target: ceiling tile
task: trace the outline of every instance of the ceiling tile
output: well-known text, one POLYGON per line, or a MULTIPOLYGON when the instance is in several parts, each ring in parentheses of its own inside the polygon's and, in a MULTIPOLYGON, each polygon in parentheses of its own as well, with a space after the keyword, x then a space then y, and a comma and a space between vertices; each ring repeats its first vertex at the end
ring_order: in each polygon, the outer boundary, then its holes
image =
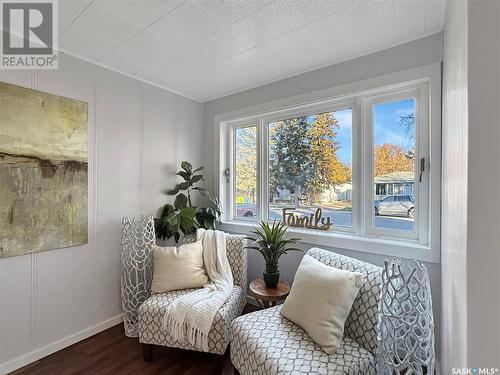
POLYGON ((84 27, 80 25, 72 24, 62 35, 59 40, 59 47, 68 52, 90 60, 96 60, 104 55, 115 47, 119 43, 115 40, 97 32, 95 30, 84 27))
POLYGON ((198 0, 197 4, 204 9, 222 25, 227 26, 232 24, 260 9, 276 0, 237 0, 239 1, 231 0, 198 0))
POLYGON ((190 46, 187 51, 196 56, 202 59, 208 63, 213 63, 217 61, 223 60, 233 55, 235 53, 231 49, 225 46, 221 43, 217 41, 214 37, 210 36, 203 39, 190 46))
POLYGON ((140 72, 136 74, 137 77, 152 82, 156 83, 164 87, 179 93, 189 96, 193 91, 198 90, 196 87, 186 82, 181 79, 175 74, 165 74, 165 71, 159 70, 149 69, 149 70, 140 72))
POLYGON ((73 24, 68 27, 69 30, 74 26, 79 26, 94 30, 95 31, 112 39, 119 41, 124 41, 135 35, 140 29, 130 20, 125 19, 112 12, 97 2, 93 2, 90 6, 88 6, 82 14, 77 18, 73 24))
POLYGON ((112 66, 120 72, 127 74, 133 74, 147 67, 148 64, 149 63, 143 60, 139 60, 119 52, 115 51, 98 60, 98 62, 104 65, 108 66, 112 66))
POLYGON ((236 52, 242 52, 287 32, 305 25, 306 21, 301 13, 295 3, 289 0, 279 0, 265 7, 227 28, 214 34, 215 38, 224 45, 229 47, 236 52))
POLYGON ((332 55, 332 63, 343 60, 347 53, 354 57, 366 52, 363 46, 367 44, 375 46, 379 40, 376 36, 377 31, 387 31, 397 38, 401 36, 399 33, 395 33, 392 27, 386 26, 394 22, 394 16, 391 2, 384 1, 374 2, 370 0, 363 0, 356 3, 359 9, 354 6, 352 8, 343 10, 334 16, 327 17, 316 21, 307 25, 300 30, 312 40, 314 40, 315 47, 321 46, 333 52, 332 55), (363 22, 357 22, 358 19, 363 19, 363 22), (333 58, 336 52, 338 59, 333 58), (348 39, 350 44, 345 44, 348 39), (365 6, 361 6, 364 1, 365 6))
POLYGON ((170 32, 175 32, 185 36, 187 38, 192 42, 195 42, 221 29, 224 27, 220 24, 203 9, 196 4, 196 1, 191 1, 187 0, 149 27, 147 30, 153 33, 160 33, 163 35, 170 32))
POLYGON ((394 17, 393 21, 397 24, 401 24, 401 22, 407 22, 408 19, 418 20, 418 22, 412 22, 411 25, 412 29, 416 30, 420 33, 425 33, 425 8, 422 6, 424 1, 420 2, 404 0, 401 0, 394 3, 393 6, 394 17))
POLYGON ((303 27, 280 36, 256 47, 265 56, 269 57, 274 56, 277 58, 281 56, 284 59, 289 56, 293 56, 299 53, 305 53, 312 48, 324 46, 324 42, 318 39, 313 33, 309 32, 303 27))
MULTIPOLYGON (((282 71, 283 76, 291 76, 316 69, 320 67, 326 66, 332 63, 332 57, 328 50, 322 47, 317 47, 309 49, 307 53, 303 53, 297 54, 291 58, 291 62, 289 66, 285 67, 282 71)), ((272 77, 268 77, 267 80, 273 79, 272 77)))
POLYGON ((59 35, 63 32, 91 2, 93 0, 72 0, 70 1, 60 1, 58 5, 59 35))
POLYGON ((182 80, 188 83, 199 90, 204 90, 213 86, 217 87, 220 86, 220 82, 216 79, 206 74, 204 70, 193 71, 178 77, 182 80))
POLYGON ((138 37, 135 37, 122 44, 113 52, 117 52, 131 57, 138 60, 143 61, 148 65, 151 65, 167 56, 163 51, 153 44, 151 44, 143 40, 138 37))
MULTIPOLYGON (((259 48, 255 48, 226 60, 220 65, 224 67, 223 71, 230 72, 237 76, 241 77, 240 80, 249 79, 257 80, 262 71, 270 69, 272 65, 278 64, 279 65, 284 65, 282 60, 278 61, 278 62, 261 54, 259 48)), ((222 77, 221 73, 212 75, 216 78, 222 77)))
POLYGON ((136 38, 143 42, 156 48, 163 54, 167 56, 171 55, 182 50, 186 48, 192 44, 191 40, 184 35, 174 30, 166 30, 166 29, 154 31, 150 29, 146 29, 146 30, 138 34, 136 38))
POLYGON ((253 49, 232 58, 226 61, 226 69, 235 73, 239 78, 239 84, 243 84, 247 87, 254 87, 274 81, 276 76, 283 78, 298 72, 311 70, 319 61, 322 66, 330 60, 330 56, 327 50, 321 47, 315 48, 308 48, 307 52, 304 50, 295 50, 291 49, 284 52, 277 50, 273 52, 272 45, 263 44, 253 49), (251 75, 245 73, 251 71, 251 75))
MULTIPOLYGON (((239 78, 237 72, 231 64, 229 59, 217 64, 214 64, 202 69, 201 68, 201 72, 206 74, 209 77, 215 78, 219 80, 221 86, 225 84, 232 81, 232 80, 237 81, 239 78)), ((250 74, 247 71, 246 74, 250 74)))
POLYGON ((294 0, 303 14, 308 23, 315 21, 315 20, 331 16, 334 16, 352 7, 354 3, 359 0, 338 0, 334 1, 328 0, 294 0))
POLYGON ((184 74, 188 73, 192 71, 201 69, 207 66, 206 62, 200 58, 186 51, 181 52, 176 54, 168 57, 161 61, 160 65, 167 67, 171 71, 175 72, 179 74, 184 74))
POLYGON ((427 1, 425 4, 424 20, 425 24, 424 29, 425 33, 435 33, 441 31, 444 20, 445 6, 445 2, 441 1, 427 1))
POLYGON ((149 25, 177 7, 185 0, 170 0, 166 1, 152 0, 94 0, 99 6, 116 15, 131 22, 132 24, 141 29, 149 25))

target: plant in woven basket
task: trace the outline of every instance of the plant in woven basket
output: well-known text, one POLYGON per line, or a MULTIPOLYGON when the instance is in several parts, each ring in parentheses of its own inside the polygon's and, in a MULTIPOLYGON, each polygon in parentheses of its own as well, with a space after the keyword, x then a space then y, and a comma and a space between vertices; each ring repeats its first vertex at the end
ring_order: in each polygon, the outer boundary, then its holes
POLYGON ((279 281, 279 260, 282 255, 286 254, 290 251, 302 251, 300 248, 290 247, 298 242, 301 238, 285 238, 285 235, 288 228, 285 224, 278 222, 274 222, 270 225, 263 221, 260 224, 260 228, 255 228, 250 232, 256 236, 246 238, 253 242, 251 246, 247 246, 248 249, 252 249, 257 251, 263 256, 266 265, 263 275, 266 286, 270 288, 275 288, 279 281))

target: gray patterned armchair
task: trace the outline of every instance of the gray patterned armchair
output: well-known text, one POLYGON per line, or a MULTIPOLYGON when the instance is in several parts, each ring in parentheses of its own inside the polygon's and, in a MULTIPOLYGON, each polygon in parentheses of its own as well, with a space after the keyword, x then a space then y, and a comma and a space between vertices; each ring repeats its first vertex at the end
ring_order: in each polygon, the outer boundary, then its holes
MULTIPOLYGON (((246 302, 247 271, 246 242, 245 236, 229 235, 226 238, 226 247, 228 260, 233 274, 234 287, 230 296, 215 316, 209 335, 208 352, 216 354, 223 355, 229 343, 230 327, 232 320, 241 315, 246 302)), ((145 362, 152 360, 153 346, 157 345, 190 350, 197 350, 187 342, 173 340, 162 328, 163 319, 166 307, 177 297, 190 292, 195 289, 187 289, 152 295, 139 307, 138 319, 139 323, 139 340, 143 345, 143 353, 145 362)), ((185 243, 194 241, 195 236, 185 236, 182 242, 185 243)))
POLYGON ((365 282, 354 302, 345 326, 344 336, 341 345, 335 354, 329 356, 310 338, 304 330, 285 318, 280 313, 281 305, 242 316, 234 320, 231 329, 231 363, 242 375, 327 374, 376 374, 374 356, 376 348, 378 304, 381 284, 381 268, 355 259, 324 250, 314 248, 308 251, 309 255, 326 264, 341 269, 360 272, 365 275, 365 282))

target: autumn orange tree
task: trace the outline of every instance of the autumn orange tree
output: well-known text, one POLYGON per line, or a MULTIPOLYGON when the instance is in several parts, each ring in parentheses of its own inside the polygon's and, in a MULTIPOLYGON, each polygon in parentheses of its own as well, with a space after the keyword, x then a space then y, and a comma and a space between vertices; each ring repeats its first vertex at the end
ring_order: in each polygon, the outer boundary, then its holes
POLYGON ((375 147, 375 176, 379 176, 395 172, 414 172, 414 160, 405 153, 401 147, 390 143, 386 143, 375 147))
POLYGON ((319 199, 320 194, 326 189, 332 186, 350 181, 350 173, 349 168, 342 163, 338 158, 337 153, 340 147, 339 143, 336 138, 339 127, 337 119, 330 113, 324 113, 316 116, 308 131, 307 137, 309 138, 310 146, 309 156, 315 169, 314 177, 307 181, 307 190, 313 196, 315 201, 319 199))
POLYGON ((256 194, 256 169, 257 165, 256 142, 256 127, 238 128, 237 139, 236 168, 236 187, 238 195, 249 198, 250 203, 254 203, 256 194))

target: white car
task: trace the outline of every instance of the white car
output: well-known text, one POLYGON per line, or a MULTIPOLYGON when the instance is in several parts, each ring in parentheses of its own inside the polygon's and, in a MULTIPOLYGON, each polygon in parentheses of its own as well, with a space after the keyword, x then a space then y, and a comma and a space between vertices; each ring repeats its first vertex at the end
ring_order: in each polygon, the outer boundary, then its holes
POLYGON ((396 215, 403 216, 414 217, 414 200, 413 196, 409 195, 390 195, 380 200, 374 201, 374 215, 396 215))

